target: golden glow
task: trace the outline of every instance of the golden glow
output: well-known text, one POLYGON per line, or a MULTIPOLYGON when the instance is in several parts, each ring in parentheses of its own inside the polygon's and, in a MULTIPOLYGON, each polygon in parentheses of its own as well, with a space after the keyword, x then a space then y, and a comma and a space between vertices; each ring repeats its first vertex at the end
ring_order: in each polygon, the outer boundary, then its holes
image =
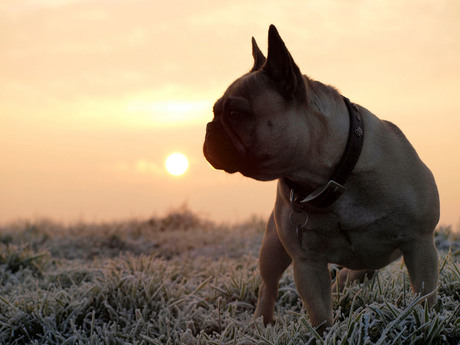
POLYGON ((178 176, 184 174, 188 168, 189 165, 188 160, 184 154, 180 153, 173 153, 168 156, 165 162, 165 166, 168 172, 173 175, 178 176))
POLYGON ((152 123, 156 125, 185 124, 183 123, 199 123, 207 119, 212 108, 212 104, 208 99, 207 101, 201 100, 169 100, 157 101, 135 100, 131 100, 126 107, 128 113, 135 115, 138 120, 145 125, 145 123, 152 123))

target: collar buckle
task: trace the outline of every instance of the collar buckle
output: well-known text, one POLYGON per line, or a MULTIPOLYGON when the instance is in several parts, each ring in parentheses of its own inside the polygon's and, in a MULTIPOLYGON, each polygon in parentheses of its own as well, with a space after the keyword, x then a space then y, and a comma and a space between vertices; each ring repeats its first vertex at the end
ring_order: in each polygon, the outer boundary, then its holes
POLYGON ((323 207, 328 206, 324 204, 329 204, 329 200, 335 200, 345 191, 345 187, 334 180, 330 180, 326 185, 316 190, 307 196, 303 199, 298 202, 301 204, 308 203, 314 206, 319 207, 323 207))

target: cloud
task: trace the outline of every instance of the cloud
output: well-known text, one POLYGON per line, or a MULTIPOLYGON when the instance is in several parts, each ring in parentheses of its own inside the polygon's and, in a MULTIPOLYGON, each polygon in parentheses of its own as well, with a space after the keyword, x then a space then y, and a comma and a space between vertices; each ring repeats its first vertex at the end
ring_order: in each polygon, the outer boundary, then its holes
POLYGON ((47 9, 50 8, 65 7, 69 5, 80 3, 85 3, 90 0, 16 0, 14 1, 6 1, 0 4, 0 9, 6 11, 29 11, 38 9, 43 8, 47 9))
POLYGON ((209 117, 210 111, 212 109, 212 105, 210 101, 200 100, 202 101, 195 101, 176 99, 178 100, 152 101, 142 99, 130 101, 127 105, 126 111, 132 116, 135 115, 138 119, 142 118, 142 123, 145 124, 149 122, 158 126, 167 125, 176 125, 174 124, 184 125, 188 123, 198 122, 202 122, 209 117))
POLYGON ((115 164, 110 170, 114 170, 121 173, 125 173, 131 174, 135 173, 155 175, 165 175, 165 169, 157 163, 147 159, 142 158, 135 161, 128 162, 126 161, 121 161, 115 164))
POLYGON ((162 174, 164 173, 164 169, 159 166, 154 162, 153 162, 143 159, 139 160, 135 163, 135 168, 138 172, 151 174, 162 174))

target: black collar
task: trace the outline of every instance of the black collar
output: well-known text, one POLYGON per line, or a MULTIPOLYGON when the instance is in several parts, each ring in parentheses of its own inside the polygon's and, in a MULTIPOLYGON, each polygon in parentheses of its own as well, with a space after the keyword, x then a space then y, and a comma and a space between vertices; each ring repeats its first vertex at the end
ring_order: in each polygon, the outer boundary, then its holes
POLYGON ((345 182, 354 168, 359 158, 363 144, 364 138, 364 128, 362 119, 357 106, 351 103, 348 98, 344 97, 343 98, 348 110, 350 121, 349 133, 346 147, 341 159, 327 184, 307 195, 303 194, 301 188, 286 178, 284 180, 288 186, 294 193, 296 203, 303 205, 310 205, 315 207, 324 208, 329 206, 336 201, 345 190, 345 182))

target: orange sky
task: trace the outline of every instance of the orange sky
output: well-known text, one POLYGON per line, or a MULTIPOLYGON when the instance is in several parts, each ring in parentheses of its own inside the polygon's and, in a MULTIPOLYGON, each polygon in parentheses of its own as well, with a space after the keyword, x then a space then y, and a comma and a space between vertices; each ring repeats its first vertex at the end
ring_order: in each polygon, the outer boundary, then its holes
POLYGON ((436 177, 441 196, 441 223, 460 227, 460 178, 460 2, 456 0, 382 1, 355 0, 293 1, 200 0, 196 1, 38 0, 0 0, 0 222, 22 218, 49 217, 60 220, 106 220, 159 215, 184 203, 200 214, 215 220, 242 220, 253 214, 268 215, 274 201, 274 182, 265 183, 212 170, 202 156, 201 150, 206 122, 212 118, 212 105, 230 83, 252 66, 250 39, 254 35, 265 52, 269 23, 276 25, 302 72, 313 78, 335 86, 354 102, 361 104, 380 117, 394 122, 403 130, 436 177), (163 166, 167 154, 180 150, 189 157, 190 167, 185 175, 178 177, 168 175, 163 166))

